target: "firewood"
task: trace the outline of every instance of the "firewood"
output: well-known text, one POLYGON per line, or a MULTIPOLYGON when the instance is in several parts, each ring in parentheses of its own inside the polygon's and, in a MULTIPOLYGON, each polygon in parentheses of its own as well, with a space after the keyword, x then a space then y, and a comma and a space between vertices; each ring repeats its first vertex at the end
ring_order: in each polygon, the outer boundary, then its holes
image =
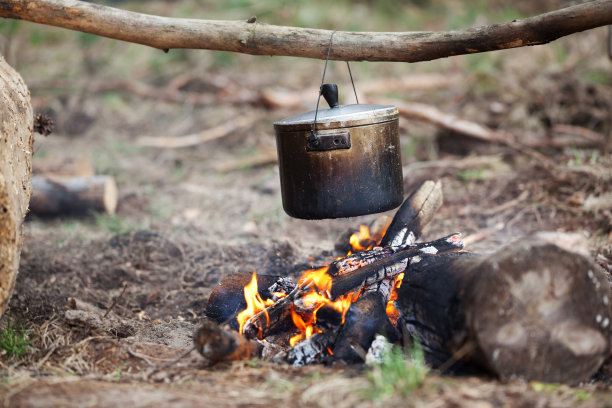
POLYGON ((383 257, 377 261, 349 272, 338 275, 333 277, 332 282, 331 294, 330 299, 335 300, 340 296, 353 291, 358 291, 366 287, 395 277, 404 271, 408 263, 411 259, 420 258, 422 255, 434 253, 453 252, 461 249, 463 245, 460 239, 460 234, 452 234, 452 235, 430 242, 416 244, 403 247, 396 251, 383 257))
POLYGON ((362 296, 352 303, 346 315, 345 323, 341 326, 333 348, 332 353, 335 359, 339 359, 347 363, 354 363, 363 362, 365 354, 369 348, 376 334, 383 333, 388 339, 397 340, 398 336, 395 329, 391 324, 385 310, 387 301, 383 298, 383 294, 379 292, 374 291, 362 296))
POLYGON ((115 212, 118 200, 117 188, 114 179, 110 176, 76 177, 71 178, 34 176, 32 180, 33 193, 30 202, 30 211, 34 214, 45 216, 67 214, 85 214, 92 211, 105 212, 111 214, 115 212))
MULTIPOLYGON (((244 295, 244 288, 249 282, 252 276, 252 273, 236 273, 228 276, 219 282, 210 295, 207 302, 205 313, 208 318, 220 324, 227 324, 235 330, 238 330, 238 324, 236 320, 237 314, 246 308, 246 301, 244 295)), ((273 297, 268 288, 282 277, 271 275, 257 275, 258 285, 258 292, 263 299, 267 299, 273 297)))
POLYGON ((502 378, 518 378, 549 382, 577 383, 588 380, 610 354, 611 319, 610 300, 612 296, 607 278, 589 255, 561 245, 562 235, 547 235, 540 234, 509 244, 491 255, 475 256, 462 253, 424 256, 420 263, 409 265, 395 305, 402 314, 401 323, 408 332, 420 339, 430 363, 437 367, 452 359, 477 366, 502 378))
POLYGON ((17 275, 23 238, 22 224, 27 211, 31 190, 31 171, 32 148, 33 114, 30 99, 30 94, 20 75, 7 64, 0 54, 0 116, 0 317, 4 311, 12 294, 17 275))
POLYGON ((425 225, 430 222, 433 217, 442 205, 443 201, 441 185, 440 181, 435 182, 428 179, 414 192, 408 197, 397 211, 385 235, 381 241, 379 246, 410 244, 410 232, 412 232, 412 242, 420 236, 425 225))
POLYGON ((412 62, 430 60, 457 55, 489 51, 547 43, 563 36, 612 23, 612 5, 609 0, 597 0, 565 8, 537 16, 494 25, 444 32, 373 33, 338 31, 334 38, 334 46, 328 55, 322 44, 328 44, 331 32, 327 30, 278 26, 242 21, 212 21, 161 17, 126 11, 97 4, 90 4, 80 1, 56 0, 1 0, 0 5, 0 16, 25 20, 77 30, 121 40, 143 44, 165 50, 176 48, 195 48, 237 52, 255 55, 280 55, 324 59, 347 61, 393 61, 412 62))
POLYGON ((263 347, 258 343, 247 339, 236 331, 231 330, 227 330, 210 320, 205 320, 198 329, 194 336, 194 341, 197 351, 208 360, 213 363, 217 363, 223 361, 234 361, 259 356, 263 347))
MULTIPOLYGON (((454 234, 431 243, 423 243, 411 245, 416 237, 420 235, 422 229, 431 219, 442 203, 442 194, 440 182, 426 181, 412 194, 407 199, 396 213, 383 239, 390 243, 384 248, 377 247, 371 250, 351 255, 331 263, 327 272, 332 278, 330 297, 332 301, 351 292, 364 290, 370 285, 395 278, 403 271, 409 258, 431 250, 433 244, 433 252, 455 250, 462 246, 458 234, 454 234)), ((249 338, 260 336, 282 324, 290 314, 290 310, 304 293, 310 291, 308 287, 296 289, 278 302, 253 316, 246 323, 242 332, 249 338)))

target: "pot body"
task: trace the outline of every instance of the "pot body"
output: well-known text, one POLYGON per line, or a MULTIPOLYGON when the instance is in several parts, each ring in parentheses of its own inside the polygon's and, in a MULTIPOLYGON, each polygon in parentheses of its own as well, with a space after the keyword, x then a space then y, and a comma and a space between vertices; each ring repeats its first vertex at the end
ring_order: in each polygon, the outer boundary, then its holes
POLYGON ((399 136, 398 119, 396 113, 391 120, 370 124, 362 120, 359 125, 350 127, 333 125, 328 121, 317 134, 322 142, 332 148, 313 148, 308 138, 311 133, 308 128, 297 130, 279 123, 275 124, 276 139, 279 161, 282 199, 285 212, 292 217, 308 219, 343 218, 380 212, 392 209, 400 205, 403 199, 403 182, 399 136), (341 148, 334 148, 335 144, 341 148))

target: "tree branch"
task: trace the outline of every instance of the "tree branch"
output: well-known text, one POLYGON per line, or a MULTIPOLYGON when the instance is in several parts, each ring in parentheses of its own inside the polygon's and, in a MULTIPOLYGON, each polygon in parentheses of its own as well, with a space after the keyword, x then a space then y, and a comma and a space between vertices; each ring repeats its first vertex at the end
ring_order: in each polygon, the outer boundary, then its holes
MULTIPOLYGON (((137 13, 75 0, 0 0, 0 16, 56 26, 149 46, 165 50, 176 48, 204 49, 235 52, 256 55, 292 56, 325 59, 331 31, 327 30, 278 26, 246 21, 222 21, 170 18, 137 13)), ((329 59, 352 61, 391 61, 412 62, 432 60, 455 55, 475 53, 547 43, 567 35, 601 26, 612 24, 612 0, 596 0, 536 16, 504 23, 453 31, 439 32, 353 32, 337 31, 329 59)))

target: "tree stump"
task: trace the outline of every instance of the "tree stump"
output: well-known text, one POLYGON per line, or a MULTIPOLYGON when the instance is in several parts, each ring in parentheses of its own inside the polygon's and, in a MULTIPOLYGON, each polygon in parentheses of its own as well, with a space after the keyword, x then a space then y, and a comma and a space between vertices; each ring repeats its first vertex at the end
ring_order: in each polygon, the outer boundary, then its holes
POLYGON ((29 92, 22 78, 0 55, 0 316, 4 311, 12 293, 18 271, 21 248, 23 240, 23 233, 22 229, 24 217, 28 208, 31 190, 31 165, 33 136, 33 115, 29 92))

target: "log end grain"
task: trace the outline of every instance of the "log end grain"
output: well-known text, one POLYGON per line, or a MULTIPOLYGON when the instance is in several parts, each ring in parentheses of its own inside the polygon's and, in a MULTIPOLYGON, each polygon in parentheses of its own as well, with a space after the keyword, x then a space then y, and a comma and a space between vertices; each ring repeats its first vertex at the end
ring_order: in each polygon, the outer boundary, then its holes
POLYGON ((535 236, 514 244, 480 260, 470 270, 470 283, 465 289, 464 306, 468 335, 487 362, 483 364, 503 378, 519 378, 549 382, 577 383, 589 379, 609 355, 610 347, 612 316, 610 305, 612 297, 606 276, 588 256, 564 248, 535 236))

